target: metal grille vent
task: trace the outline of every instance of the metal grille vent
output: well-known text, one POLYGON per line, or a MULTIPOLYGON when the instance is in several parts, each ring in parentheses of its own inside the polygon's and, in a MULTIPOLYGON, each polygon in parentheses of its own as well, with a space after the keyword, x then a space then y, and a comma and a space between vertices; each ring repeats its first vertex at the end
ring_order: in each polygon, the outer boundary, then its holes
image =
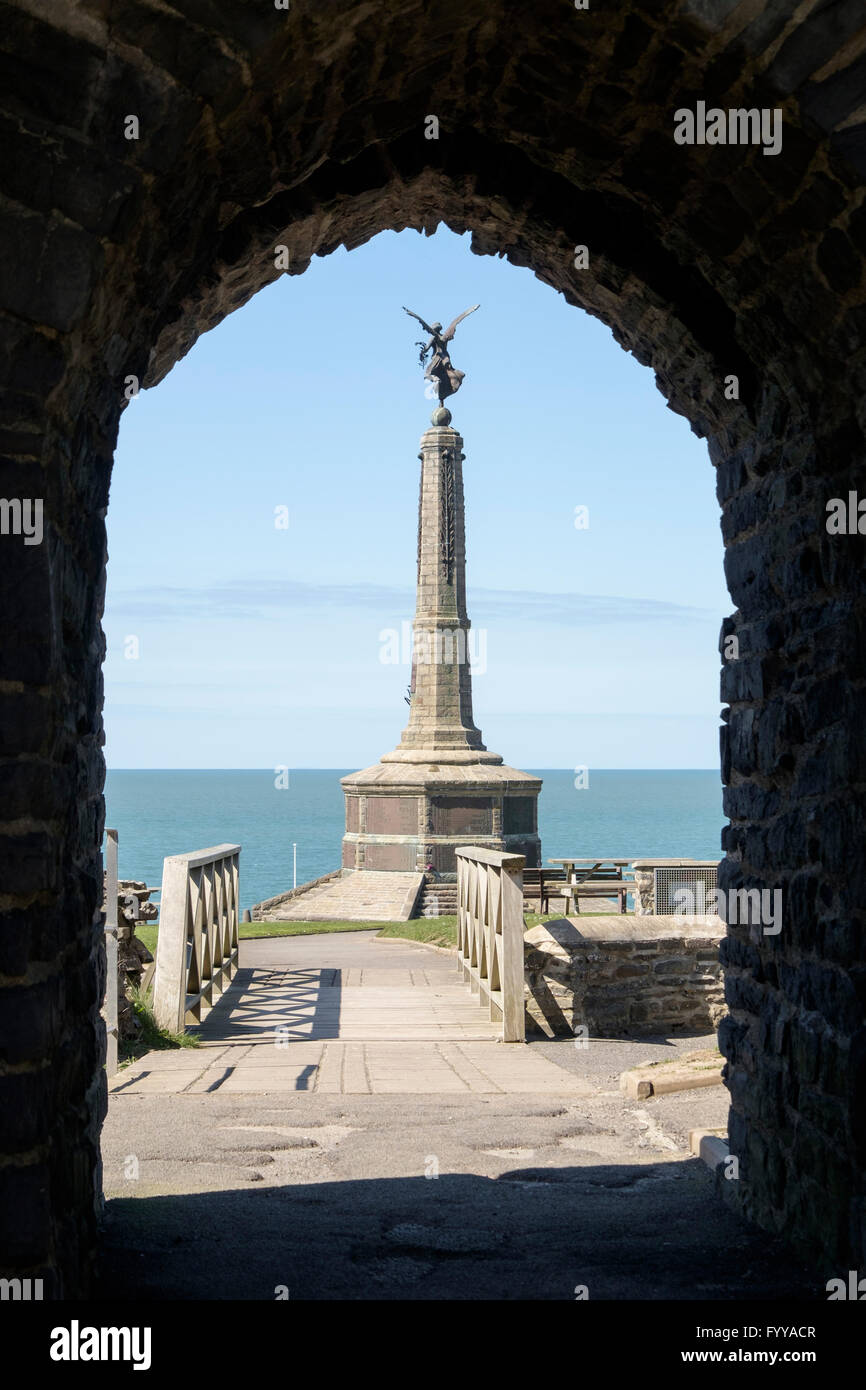
POLYGON ((716 912, 714 904, 707 907, 707 900, 712 890, 717 887, 717 867, 684 867, 668 868, 654 868, 654 915, 703 915, 716 912), (689 899, 675 896, 681 889, 691 894, 689 899))

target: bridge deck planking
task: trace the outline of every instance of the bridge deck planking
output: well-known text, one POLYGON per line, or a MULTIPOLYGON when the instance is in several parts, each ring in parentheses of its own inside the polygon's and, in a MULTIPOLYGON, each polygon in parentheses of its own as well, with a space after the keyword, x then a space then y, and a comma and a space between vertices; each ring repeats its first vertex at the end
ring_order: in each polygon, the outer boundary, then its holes
POLYGON ((586 1085, 579 1077, 519 1044, 501 1044, 501 1029, 462 981, 453 956, 428 951, 411 943, 380 943, 373 932, 295 938, 266 938, 241 942, 241 967, 232 985, 197 1030, 203 1045, 195 1049, 151 1052, 120 1072, 110 1088, 116 1095, 295 1092, 344 1094, 497 1092, 586 1094, 586 1085))

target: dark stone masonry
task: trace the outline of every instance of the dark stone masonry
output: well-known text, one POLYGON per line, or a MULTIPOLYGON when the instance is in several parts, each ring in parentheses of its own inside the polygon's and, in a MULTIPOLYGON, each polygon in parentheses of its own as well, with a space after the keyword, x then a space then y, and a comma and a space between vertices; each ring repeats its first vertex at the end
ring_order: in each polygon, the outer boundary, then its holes
POLYGON ((866 1261, 866 814, 864 536, 826 531, 827 501, 866 491, 863 47, 866 13, 860 0, 797 7, 788 0, 637 0, 579 10, 561 0, 441 0, 275 6, 256 0, 19 0, 0 4, 0 440, 3 498, 44 499, 43 543, 2 533, 0 684, 0 1234, 4 1272, 45 1278, 46 1297, 87 1293, 95 1256, 100 1124, 105 1106, 100 954, 103 606, 109 476, 128 376, 153 386, 208 328, 277 277, 275 247, 287 246, 291 275, 342 243, 353 248, 385 228, 471 229, 477 253, 504 255, 610 325, 619 342, 654 370, 661 393, 707 442, 717 477, 733 613, 721 633, 725 810, 720 884, 783 891, 783 930, 733 926, 722 946, 729 1017, 722 1028, 741 1209, 837 1275, 866 1261), (784 147, 674 144, 674 110, 697 104, 782 109, 784 147), (439 117, 439 140, 425 139, 425 117, 439 117), (577 269, 575 247, 586 245, 589 267, 577 269))

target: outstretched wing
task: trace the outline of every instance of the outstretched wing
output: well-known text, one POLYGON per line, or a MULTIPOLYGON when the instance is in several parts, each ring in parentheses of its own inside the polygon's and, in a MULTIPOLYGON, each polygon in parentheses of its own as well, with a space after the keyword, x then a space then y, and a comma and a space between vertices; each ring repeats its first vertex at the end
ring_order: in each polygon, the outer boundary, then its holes
POLYGON ((433 331, 429 324, 428 324, 418 315, 404 306, 404 312, 417 319, 416 320, 421 324, 425 331, 432 335, 433 331))
POLYGON ((476 304, 465 311, 452 321, 448 328, 442 335, 444 341, 449 341, 453 338, 457 325, 466 317, 480 307, 480 304, 476 304))

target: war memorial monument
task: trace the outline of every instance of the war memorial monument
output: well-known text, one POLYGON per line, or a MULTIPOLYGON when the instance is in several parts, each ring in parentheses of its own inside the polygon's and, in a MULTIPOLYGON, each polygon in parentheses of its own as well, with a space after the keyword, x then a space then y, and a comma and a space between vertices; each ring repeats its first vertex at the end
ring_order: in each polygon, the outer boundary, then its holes
POLYGON ((542 862, 536 810, 541 780, 505 764, 501 755, 487 750, 473 718, 466 596, 466 549, 462 471, 464 443, 444 402, 460 388, 465 374, 452 367, 449 346, 460 321, 480 306, 474 305, 444 330, 441 323, 429 324, 414 314, 430 338, 419 346, 427 380, 436 384, 438 403, 420 443, 421 476, 418 521, 417 580, 409 718, 398 746, 373 765, 341 779, 347 808, 342 863, 345 870, 423 872, 431 867, 445 881, 456 877, 455 848, 469 843, 491 849, 508 849, 526 856, 527 867, 542 862))

